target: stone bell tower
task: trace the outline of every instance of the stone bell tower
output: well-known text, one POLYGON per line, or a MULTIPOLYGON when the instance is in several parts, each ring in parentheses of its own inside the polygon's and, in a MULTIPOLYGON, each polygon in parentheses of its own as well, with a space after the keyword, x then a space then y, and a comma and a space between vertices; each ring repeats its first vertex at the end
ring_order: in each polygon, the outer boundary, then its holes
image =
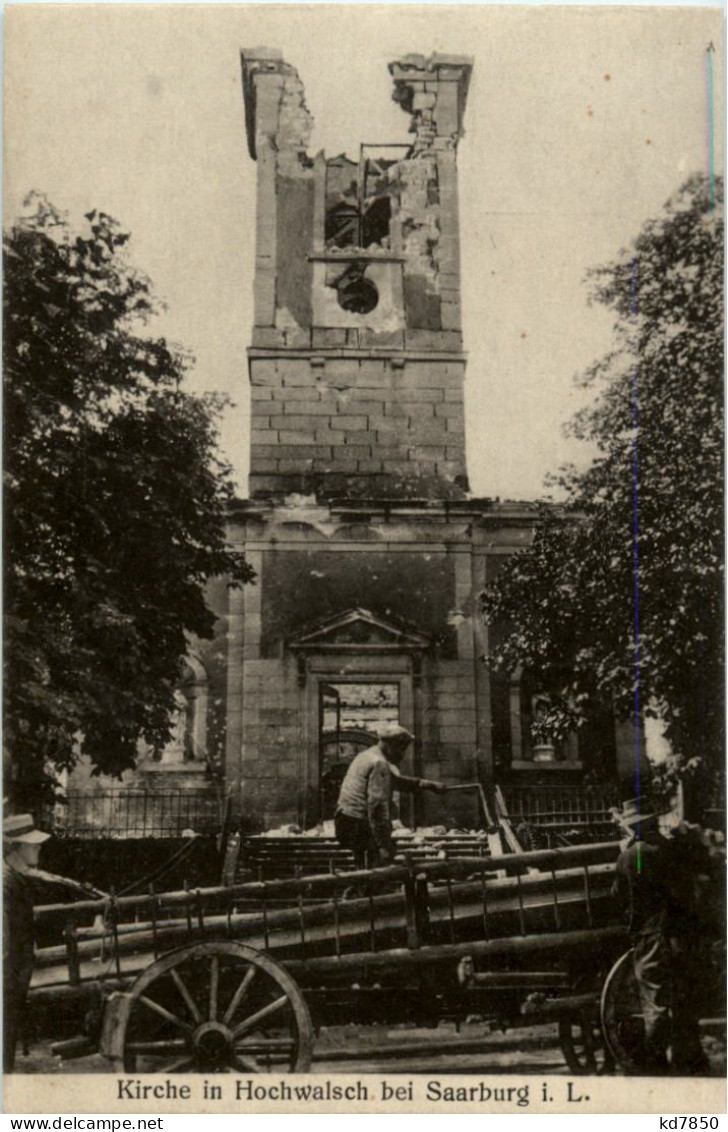
MULTIPOLYGON (((232 537, 258 573, 257 583, 230 595, 227 616, 226 778, 246 829, 294 821, 307 826, 332 816, 339 784, 355 751, 371 744, 380 722, 398 720, 415 735, 404 771, 458 785, 492 781, 501 774, 530 777, 534 757, 528 729, 530 698, 517 673, 510 683, 495 684, 482 660, 488 649, 477 597, 506 555, 530 542, 535 507, 469 497, 465 457, 457 151, 462 135, 472 61, 453 55, 408 55, 389 65, 396 101, 410 118, 410 143, 358 146, 352 153, 329 157, 308 153, 312 123, 298 74, 275 50, 257 49, 242 52, 243 86, 249 152, 257 164, 255 307, 249 362, 252 408, 250 499, 239 504, 232 517, 232 537)), ((430 796, 404 820, 480 825, 476 794, 462 791, 443 800, 430 796)), ((560 782, 578 774, 581 766, 574 744, 538 772, 560 782)))
MULTIPOLYGON (((488 691, 473 595, 484 582, 484 558, 475 563, 473 529, 484 508, 468 501, 465 457, 457 164, 472 63, 466 57, 409 55, 390 64, 394 98, 411 120, 409 144, 358 145, 351 155, 308 154, 312 123, 298 74, 275 50, 255 49, 241 53, 248 149, 257 166, 254 320, 249 358, 252 411, 250 498, 234 514, 233 535, 258 573, 258 582, 235 595, 228 625, 228 694, 226 776, 249 827, 296 820, 306 825, 331 816, 338 784, 354 751, 372 743, 378 721, 397 719, 415 734, 409 771, 454 782, 473 781, 487 763, 489 736, 488 691)), ((403 815, 444 819, 435 800, 427 813, 403 815)))
POLYGON ((463 386, 465 359, 462 350, 456 149, 461 136, 472 61, 462 57, 410 55, 390 64, 395 99, 410 117, 411 145, 400 146, 360 145, 354 156, 307 155, 312 123, 298 74, 275 50, 244 50, 242 60, 248 146, 257 167, 257 209, 254 329, 248 364, 252 391, 252 451, 249 491, 253 499, 279 499, 294 492, 319 498, 462 499, 467 486, 464 446, 463 386))
MULTIPOLYGON (((464 436, 465 356, 462 343, 457 152, 462 140, 472 62, 465 57, 407 55, 389 64, 394 99, 410 119, 408 144, 358 144, 348 154, 309 153, 312 124, 298 73, 273 49, 242 52, 243 96, 249 153, 256 165, 254 316, 248 359, 252 426, 249 499, 232 505, 228 536, 256 571, 256 583, 232 590, 222 578, 211 580, 207 594, 217 616, 215 638, 188 656, 175 745, 143 770, 143 801, 159 782, 155 824, 161 824, 170 780, 214 806, 210 767, 223 784, 246 833, 292 822, 308 827, 333 816, 339 784, 355 752, 373 743, 380 724, 399 721, 415 736, 403 771, 456 785, 497 783, 512 794, 573 783, 614 763, 633 774, 633 730, 604 721, 557 746, 535 748, 531 727, 540 705, 527 673, 491 674, 483 661, 500 626, 486 627, 479 614, 479 595, 508 555, 531 543, 537 505, 472 498, 468 491, 464 436)), ((401 814, 407 822, 482 825, 476 793, 463 790, 443 798, 430 795, 401 814)), ((363 121, 360 138, 377 134, 363 121)), ((185 796, 178 819, 191 812, 185 796)), ((392 90, 383 75, 382 98, 392 90)))
MULTIPOLYGON (((225 619, 227 664, 225 776, 245 829, 261 829, 293 820, 307 827, 333 815, 339 783, 354 753, 373 742, 379 723, 397 720, 415 735, 404 771, 454 784, 577 783, 589 757, 601 764, 613 757, 614 733, 603 745, 574 737, 544 758, 530 739, 533 702, 527 676, 494 677, 482 661, 488 652, 487 630, 479 614, 479 595, 507 556, 530 543, 537 506, 469 497, 465 456, 457 150, 461 143, 472 62, 464 57, 408 55, 389 64, 394 99, 409 117, 411 141, 404 145, 361 145, 346 155, 309 154, 312 123, 298 74, 275 50, 253 49, 242 53, 243 89, 249 153, 257 165, 254 326, 248 355, 252 405, 250 496, 232 514, 231 535, 257 572, 257 583, 230 594, 225 619)), ((481 823, 476 794, 462 791, 442 799, 429 796, 402 818, 470 827, 481 823)))

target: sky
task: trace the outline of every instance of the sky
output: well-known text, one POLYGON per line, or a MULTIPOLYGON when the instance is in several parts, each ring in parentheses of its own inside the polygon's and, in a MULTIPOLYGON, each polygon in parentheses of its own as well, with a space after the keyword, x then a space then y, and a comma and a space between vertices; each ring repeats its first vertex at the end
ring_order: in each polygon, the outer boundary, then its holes
MULTIPOLYGON (((473 494, 517 500, 544 496, 544 476, 568 459, 583 463, 591 453, 563 435, 563 424, 594 394, 578 389, 573 378, 610 348, 613 321, 608 311, 588 304, 587 270, 612 260, 692 172, 709 170, 707 47, 713 41, 716 98, 723 92, 721 9, 440 6, 148 6, 110 5, 22 5, 6 11, 4 219, 13 220, 31 188, 45 192, 76 226, 93 207, 111 214, 132 234, 131 254, 167 305, 154 329, 185 346, 196 358, 191 388, 229 392, 236 406, 226 412, 220 439, 243 496, 247 487, 249 414, 246 349, 251 339, 256 167, 246 148, 239 61, 241 47, 276 46, 299 71, 316 124, 311 151, 357 154, 359 142, 407 142, 408 117, 392 101, 387 62, 407 52, 471 54, 474 68, 458 156, 461 216, 468 461, 473 494)), ((722 168, 723 110, 715 106, 716 167, 722 168)))

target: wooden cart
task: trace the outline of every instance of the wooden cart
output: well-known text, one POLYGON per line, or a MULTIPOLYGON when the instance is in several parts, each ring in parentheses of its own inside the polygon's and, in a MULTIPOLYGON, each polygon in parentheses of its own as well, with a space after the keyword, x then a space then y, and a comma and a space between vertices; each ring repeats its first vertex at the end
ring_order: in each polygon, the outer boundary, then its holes
POLYGON ((611 843, 485 858, 407 862, 375 870, 252 882, 204 890, 155 893, 37 909, 38 921, 63 920, 64 943, 38 950, 30 1000, 32 1012, 58 1039, 55 1051, 66 1058, 100 1050, 116 1072, 307 1071, 314 1057, 316 1028, 322 1024, 410 1021, 430 1025, 475 1014, 511 1026, 531 1024, 535 1018, 558 1018, 563 1051, 574 1071, 594 1071, 598 1056, 595 1040, 599 980, 625 945, 624 929, 614 922, 610 893, 618 844, 611 843), (95 917, 95 928, 81 927, 95 917))

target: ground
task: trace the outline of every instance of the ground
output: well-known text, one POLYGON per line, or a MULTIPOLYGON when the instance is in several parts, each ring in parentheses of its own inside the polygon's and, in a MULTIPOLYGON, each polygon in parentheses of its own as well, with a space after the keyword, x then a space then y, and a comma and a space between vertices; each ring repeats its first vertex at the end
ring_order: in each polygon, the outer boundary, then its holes
MULTIPOLYGON (((567 1067, 559 1046, 556 1024, 526 1027, 504 1032, 492 1031, 486 1023, 465 1023, 457 1029, 453 1023, 442 1023, 435 1029, 423 1029, 410 1026, 361 1026, 353 1025, 322 1028, 317 1039, 313 1072, 319 1074, 345 1073, 458 1074, 573 1074, 567 1067)), ((18 1056, 16 1066, 17 1072, 50 1074, 101 1073, 108 1072, 107 1064, 99 1054, 62 1063, 53 1056, 48 1041, 34 1045, 27 1056, 18 1056)), ((706 1044, 713 1076, 725 1075, 725 1042, 710 1038, 706 1044)))

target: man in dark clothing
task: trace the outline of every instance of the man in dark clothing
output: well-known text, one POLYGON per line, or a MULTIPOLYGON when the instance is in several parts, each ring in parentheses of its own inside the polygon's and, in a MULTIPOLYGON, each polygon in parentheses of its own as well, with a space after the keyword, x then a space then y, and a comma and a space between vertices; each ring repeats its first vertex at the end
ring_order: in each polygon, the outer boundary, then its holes
POLYGON ((697 988, 702 984, 705 932, 700 916, 701 871, 704 861, 687 838, 674 831, 671 836, 664 836, 660 828, 660 812, 642 812, 639 799, 624 803, 623 811, 613 811, 616 821, 630 834, 631 839, 617 861, 616 893, 629 908, 635 975, 639 990, 643 1018, 647 1069, 654 1074, 669 1072, 684 1075, 703 1072, 707 1066, 700 1044, 697 988))
POLYGON ((35 829, 31 815, 23 814, 5 818, 3 824, 4 859, 3 864, 3 1059, 5 1072, 12 1072, 14 1065, 16 1045, 19 1037, 24 1010, 33 968, 34 942, 33 907, 33 884, 30 874, 38 863, 41 845, 50 835, 35 829))
POLYGON ((448 789, 445 785, 425 779, 409 778, 400 774, 399 769, 412 739, 411 734, 398 724, 387 724, 380 729, 378 744, 356 755, 349 767, 341 787, 335 817, 335 831, 339 843, 353 852, 358 869, 388 864, 394 856, 392 841, 392 795, 394 791, 414 793, 424 790, 443 793, 448 789))

